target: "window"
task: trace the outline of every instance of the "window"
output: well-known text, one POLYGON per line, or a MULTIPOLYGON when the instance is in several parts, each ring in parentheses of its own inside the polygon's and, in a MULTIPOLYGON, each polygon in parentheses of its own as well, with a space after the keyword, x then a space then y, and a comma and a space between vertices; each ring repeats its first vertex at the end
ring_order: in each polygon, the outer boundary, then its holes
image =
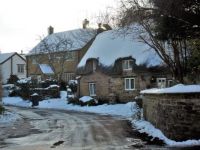
POLYGON ((37 82, 41 82, 42 78, 41 80, 41 75, 38 75, 37 78, 37 82))
POLYGON ((68 82, 68 81, 76 79, 75 78, 75 74, 73 73, 64 73, 64 80, 68 82))
POLYGON ((89 83, 89 92, 90 96, 96 96, 96 84, 94 83, 89 83))
POLYGON ((32 60, 32 64, 38 64, 36 59, 34 57, 32 60))
POLYGON ((67 52, 65 58, 67 61, 73 61, 75 58, 75 52, 71 51, 69 52, 67 52))
POLYGON ((173 80, 168 80, 168 87, 174 86, 173 85, 173 80))
POLYGON ((18 65, 18 73, 24 73, 24 66, 26 65, 22 64, 18 64, 17 67, 18 65))
POLYGON ((134 90, 135 88, 135 79, 133 78, 126 78, 124 79, 125 85, 124 83, 125 87, 125 90, 134 90))
POLYGON ((166 78, 157 78, 157 84, 158 88, 165 88, 166 86, 166 78))
POLYGON ((130 60, 124 60, 123 63, 123 70, 132 70, 132 62, 134 61, 130 60))

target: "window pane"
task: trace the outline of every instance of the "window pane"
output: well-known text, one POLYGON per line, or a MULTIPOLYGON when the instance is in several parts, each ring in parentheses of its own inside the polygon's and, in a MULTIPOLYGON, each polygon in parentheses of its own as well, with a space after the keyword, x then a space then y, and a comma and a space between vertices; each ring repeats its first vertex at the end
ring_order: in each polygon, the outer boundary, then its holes
POLYGON ((94 83, 89 83, 89 94, 93 96, 96 95, 96 84, 94 83))
POLYGON ((135 88, 135 79, 133 78, 125 78, 124 83, 125 81, 125 90, 134 90, 135 88))
POLYGON ((93 95, 96 95, 96 84, 93 84, 93 95))
POLYGON ((126 86, 126 89, 129 89, 129 79, 126 79, 125 83, 126 82, 125 84, 126 86))
POLYGON ((134 89, 134 79, 132 79, 130 80, 131 84, 130 82, 131 87, 129 88, 134 89))

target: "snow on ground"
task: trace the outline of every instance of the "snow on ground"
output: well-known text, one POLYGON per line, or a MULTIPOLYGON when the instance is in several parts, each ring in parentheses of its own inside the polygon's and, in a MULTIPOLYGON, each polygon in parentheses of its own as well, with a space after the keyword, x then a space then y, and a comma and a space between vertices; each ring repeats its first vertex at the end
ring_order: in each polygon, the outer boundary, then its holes
POLYGON ((8 124, 14 122, 19 119, 20 119, 20 116, 14 113, 13 113, 6 111, 1 115, 0 116, 0 124, 4 123, 8 124))
POLYGON ((178 146, 182 147, 183 146, 200 145, 200 139, 198 140, 190 140, 179 142, 177 142, 173 140, 169 139, 158 129, 153 126, 150 122, 143 120, 133 120, 132 123, 135 128, 141 133, 146 133, 154 138, 156 138, 156 137, 164 141, 167 145, 172 146, 178 146))
POLYGON ((22 98, 18 97, 3 97, 2 99, 2 103, 5 105, 19 106, 22 107, 31 107, 31 102, 28 100, 23 100, 22 98))
MULTIPOLYGON (((54 109, 71 110, 75 111, 88 112, 104 114, 112 115, 116 115, 124 117, 131 117, 136 111, 137 106, 135 102, 130 102, 126 104, 120 104, 110 105, 106 104, 97 106, 86 106, 82 107, 78 105, 68 104, 64 95, 66 94, 66 93, 62 91, 61 94, 61 98, 45 100, 39 102, 39 106, 36 106, 36 108, 43 108, 54 109)), ((31 104, 33 104, 29 101, 25 101, 19 97, 3 97, 3 104, 6 105, 11 105, 23 107, 31 107, 31 104)))
MULTIPOLYGON (((132 121, 133 126, 138 129, 139 132, 144 132, 153 137, 154 138, 156 137, 164 141, 167 145, 172 146, 183 146, 200 145, 200 140, 189 140, 181 142, 177 142, 169 139, 158 129, 157 129, 150 123, 141 119, 142 120, 133 120, 134 116, 138 113, 138 108, 135 102, 130 102, 126 104, 118 104, 110 105, 106 104, 97 106, 83 106, 83 107, 76 105, 68 104, 67 101, 67 97, 66 99, 67 94, 65 91, 61 91, 61 98, 45 100, 39 102, 39 106, 35 107, 38 108, 59 109, 65 110, 69 110, 85 112, 89 112, 94 113, 111 115, 120 116, 124 117, 132 121)), ((11 105, 25 107, 31 107, 31 102, 22 100, 20 97, 3 97, 3 104, 6 105, 11 105)))
POLYGON ((177 84, 177 85, 167 88, 161 88, 163 89, 156 88, 144 90, 139 93, 143 94, 154 94, 169 93, 189 93, 200 92, 200 85, 189 85, 177 84))

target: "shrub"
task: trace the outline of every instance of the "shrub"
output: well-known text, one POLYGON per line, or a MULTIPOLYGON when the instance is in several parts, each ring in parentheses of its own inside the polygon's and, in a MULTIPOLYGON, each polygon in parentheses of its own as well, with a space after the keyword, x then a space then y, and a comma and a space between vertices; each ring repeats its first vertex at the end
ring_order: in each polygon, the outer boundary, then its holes
POLYGON ((68 83, 69 87, 72 91, 74 93, 78 92, 77 91, 77 81, 75 80, 70 80, 68 83))
POLYGON ((10 75, 10 76, 7 82, 9 84, 16 84, 19 79, 17 76, 18 75, 10 75))
POLYGON ((84 106, 83 102, 81 101, 77 98, 68 98, 68 104, 71 104, 84 106))
POLYGON ((67 90, 66 85, 67 85, 65 81, 61 81, 59 85, 60 87, 60 91, 66 91, 67 90))
POLYGON ((0 114, 3 114, 5 112, 5 108, 1 105, 0 106, 0 114))

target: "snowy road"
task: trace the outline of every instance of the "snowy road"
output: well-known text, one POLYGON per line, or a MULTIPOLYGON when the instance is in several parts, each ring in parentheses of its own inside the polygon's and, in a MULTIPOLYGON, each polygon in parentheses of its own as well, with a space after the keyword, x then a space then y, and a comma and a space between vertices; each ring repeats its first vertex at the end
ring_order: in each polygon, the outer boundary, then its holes
POLYGON ((39 109, 32 109, 12 107, 6 107, 9 109, 18 113, 22 118, 13 124, 7 125, 0 125, 0 149, 7 150, 46 150, 50 149, 69 150, 98 150, 96 149, 105 150, 112 150, 135 149, 170 149, 159 146, 145 144, 143 141, 136 136, 126 120, 108 116, 103 116, 94 114, 82 113, 67 111, 62 111, 39 109))

